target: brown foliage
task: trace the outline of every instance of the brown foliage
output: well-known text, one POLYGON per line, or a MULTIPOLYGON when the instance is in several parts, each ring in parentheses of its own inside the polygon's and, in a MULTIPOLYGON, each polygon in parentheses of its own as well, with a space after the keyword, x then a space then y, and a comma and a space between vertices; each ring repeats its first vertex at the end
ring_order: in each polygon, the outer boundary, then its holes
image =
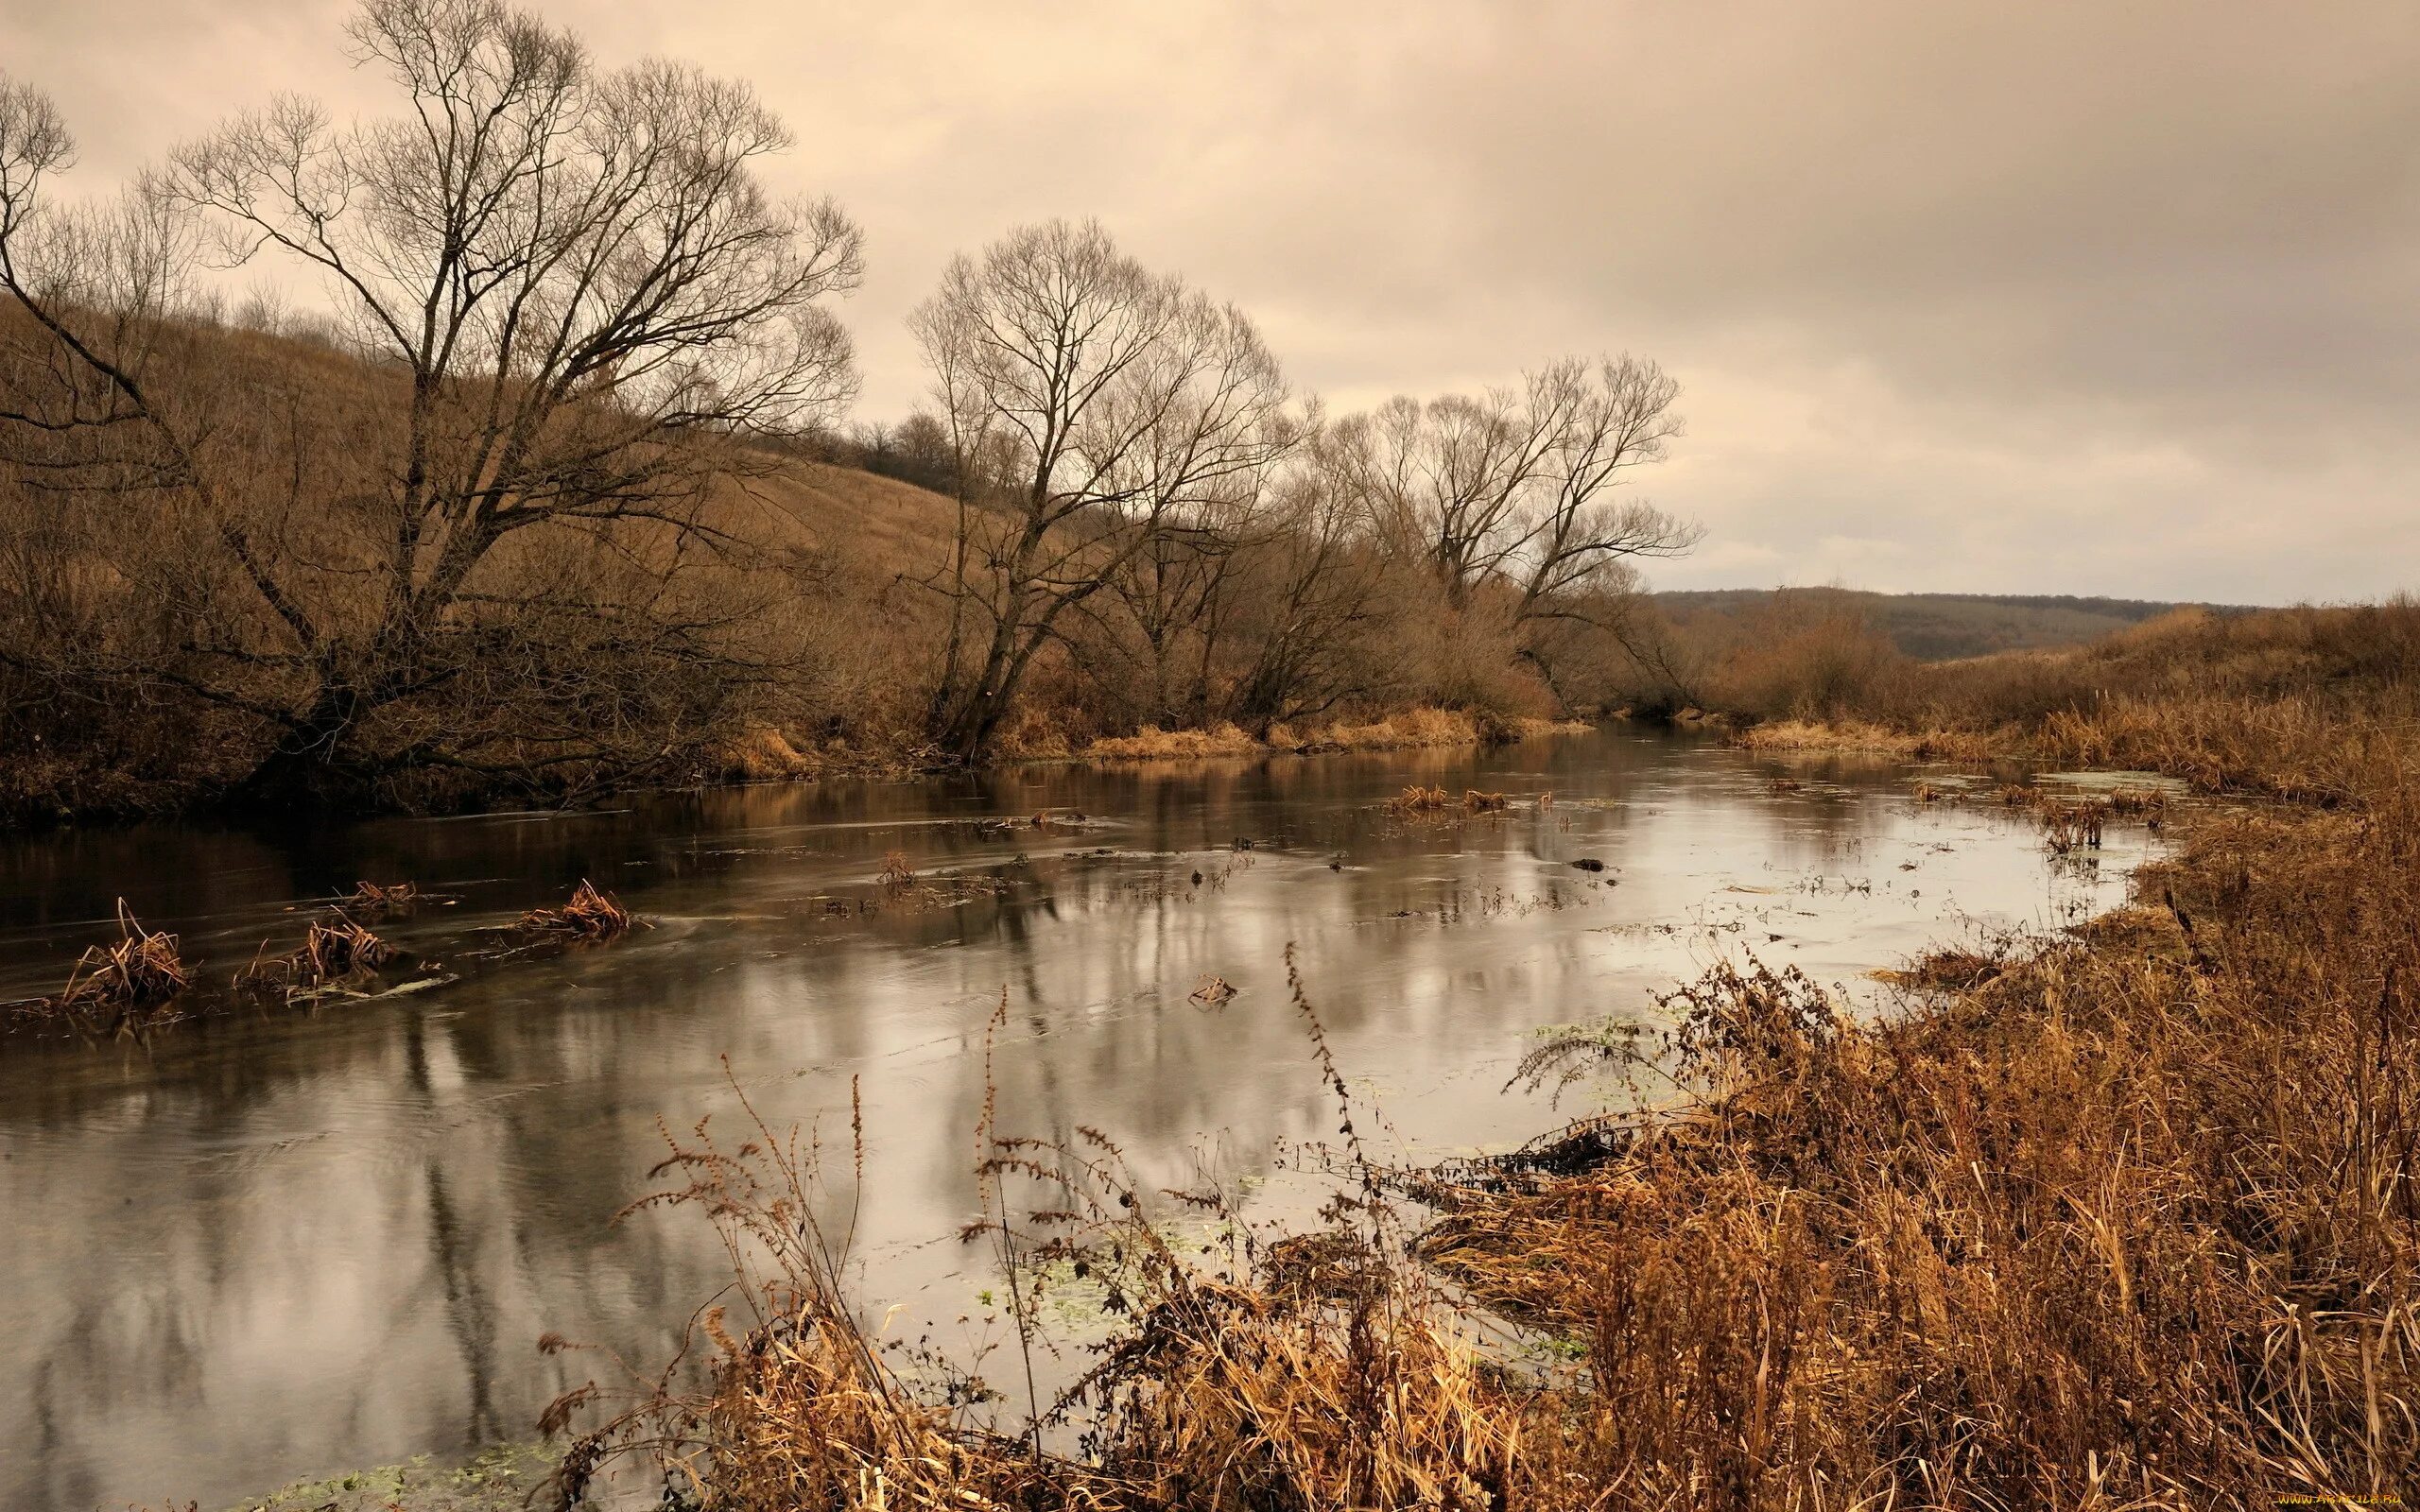
MULTIPOLYGON (((2411 1034, 2420 955, 2420 826, 2408 768, 2362 817, 2216 820, 2169 876, 2165 939, 2137 929, 2042 946, 2016 960, 1945 954, 1918 963, 1905 1016, 1855 1022, 1802 976, 1723 968, 1674 1001, 1685 1015, 1658 1061, 1689 1094, 1685 1105, 1622 1125, 1592 1170, 1467 1187, 1427 1251, 1495 1304, 1584 1348, 1598 1403, 1580 1433, 1592 1474, 1618 1505, 2260 1505, 2286 1494, 2376 1495, 2406 1483, 2420 1438, 2420 1060, 2388 1049, 2411 1034)), ((1573 1041, 1570 1053, 1637 1064, 1631 1047, 1600 1039, 1573 1041)))

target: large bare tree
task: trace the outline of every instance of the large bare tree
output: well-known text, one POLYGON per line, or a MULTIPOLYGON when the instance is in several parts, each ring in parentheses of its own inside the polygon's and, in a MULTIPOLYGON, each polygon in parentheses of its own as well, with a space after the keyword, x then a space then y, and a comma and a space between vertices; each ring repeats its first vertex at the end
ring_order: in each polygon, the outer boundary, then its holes
POLYGON ((959 520, 948 565, 933 584, 946 595, 946 640, 928 711, 928 735, 945 756, 971 761, 985 753, 1039 655, 1065 630, 1067 613, 1100 592, 1138 555, 1218 507, 1238 478, 1264 467, 1294 441, 1278 366, 1248 318, 1122 253, 1097 223, 1053 222, 1018 229, 977 256, 958 258, 911 322, 935 377, 937 400, 957 456, 959 520))
MULTIPOLYGON (((275 786, 355 783, 401 764, 482 765, 438 716, 368 734, 382 711, 465 696, 532 656, 527 626, 571 630, 566 649, 621 648, 673 626, 675 661, 700 655, 713 612, 655 613, 663 579, 702 549, 734 543, 712 503, 719 481, 759 464, 749 438, 824 415, 851 390, 850 345, 827 304, 859 276, 859 232, 835 205, 776 198, 758 175, 789 136, 746 87, 661 60, 602 70, 570 34, 490 0, 368 0, 347 27, 356 60, 389 76, 405 104, 394 117, 340 125, 313 103, 285 97, 181 147, 113 208, 60 215, 43 195, 73 151, 55 109, 25 86, 0 82, 0 283, 24 318, 0 419, 12 459, 50 488, 146 491, 173 501, 216 559, 178 663, 143 670, 268 722, 277 735, 259 780, 275 786), (237 444, 260 398, 196 381, 190 278, 197 256, 225 267, 265 262, 314 275, 376 402, 349 420, 289 427, 285 497, 266 499, 259 447, 237 444), (635 592, 602 593, 616 565, 641 567, 635 592)), ((570 739, 515 762, 578 761, 583 745, 570 739)))

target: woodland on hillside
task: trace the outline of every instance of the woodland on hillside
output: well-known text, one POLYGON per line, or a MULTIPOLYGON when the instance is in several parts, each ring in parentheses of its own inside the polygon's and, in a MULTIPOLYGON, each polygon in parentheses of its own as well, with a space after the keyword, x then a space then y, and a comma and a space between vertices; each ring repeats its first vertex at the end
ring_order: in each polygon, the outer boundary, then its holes
POLYGON ((1696 530, 1623 491, 1678 432, 1677 386, 1651 360, 1550 360, 1505 389, 1396 401, 1344 418, 1293 388, 1248 315, 1129 255, 1093 223, 1023 226, 954 262, 911 323, 931 377, 931 409, 872 441, 914 455, 934 496, 818 465, 856 386, 838 303, 863 274, 862 232, 838 204, 777 198, 764 171, 791 137, 747 86, 663 61, 603 67, 570 34, 483 0, 368 0, 347 28, 354 60, 389 79, 396 110, 354 123, 290 97, 226 122, 108 197, 66 197, 69 126, 31 81, 0 85, 0 742, 18 815, 156 808, 207 799, 436 806, 496 794, 554 795, 838 759, 960 764, 1151 727, 1271 726, 1438 704, 1495 723, 1617 702, 1639 604, 1634 563, 1686 549, 1696 530), (233 276, 312 290, 308 315, 271 294, 227 298, 233 276))

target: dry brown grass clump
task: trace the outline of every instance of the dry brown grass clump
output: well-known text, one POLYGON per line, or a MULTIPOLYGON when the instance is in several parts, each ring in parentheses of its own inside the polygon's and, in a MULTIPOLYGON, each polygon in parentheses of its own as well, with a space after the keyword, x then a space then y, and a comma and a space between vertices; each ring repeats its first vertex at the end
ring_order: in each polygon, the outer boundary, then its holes
MULTIPOLYGON (((894 849, 886 852, 884 865, 875 879, 880 898, 870 904, 860 903, 860 912, 877 908, 886 912, 921 912, 953 907, 980 899, 997 896, 1009 890, 1010 883, 1000 876, 981 872, 947 871, 926 877, 919 873, 906 851, 894 849)), ((1037 828, 1046 825, 1046 816, 1037 815, 1032 822, 1037 828)))
POLYGON ((1148 724, 1132 736, 1098 738, 1084 748, 1083 754, 1091 759, 1154 760, 1249 756, 1265 753, 1269 747, 1231 722, 1221 722, 1207 730, 1167 730, 1148 724))
POLYGON ((424 897, 415 884, 408 881, 384 885, 364 880, 358 883, 354 891, 338 902, 335 907, 348 918, 363 922, 411 911, 424 897))
POLYGON ((56 1016, 93 1024, 120 1023, 165 1006, 191 985, 191 971, 182 959, 177 936, 144 929, 120 899, 115 909, 121 938, 111 945, 89 947, 78 959, 59 995, 33 1004, 39 1016, 56 1016))
POLYGON ((2066 855, 2079 850, 2098 850, 2101 847, 2105 821, 2110 810, 2106 804, 2091 801, 2046 803, 2039 812, 2039 823, 2046 844, 2054 854, 2066 855))
POLYGON ((233 987, 241 991, 273 991, 294 1000, 386 964, 397 955, 393 948, 341 910, 331 910, 329 918, 311 922, 304 942, 294 951, 278 957, 258 958, 233 978, 233 987))
POLYGON ((719 771, 724 780, 741 782, 769 782, 793 780, 816 774, 821 764, 798 749, 781 730, 766 727, 755 727, 727 742, 719 753, 719 771))
MULTIPOLYGON (((1466 789, 1458 801, 1441 787, 1427 787, 1413 783, 1384 804, 1387 813, 1401 817, 1433 817, 1452 814, 1472 815, 1505 812, 1511 805, 1511 797, 1507 793, 1466 789)), ((1541 807, 1551 807, 1551 799, 1550 794, 1541 801, 1541 807)))
POLYGON ((2001 954, 1962 948, 1945 948, 1927 952, 1911 960, 1905 969, 1874 971, 1875 978, 1899 986, 1928 991, 1970 990, 2005 973, 2009 963, 2001 954))
MULTIPOLYGON (((1414 708, 1361 724, 1335 720, 1298 738, 1299 747, 1305 750, 1373 750, 1480 744, 1486 738, 1480 720, 1466 713, 1430 708, 1414 708)), ((1279 738, 1280 730, 1271 730, 1272 744, 1279 738)))
POLYGON ((1911 760, 1978 762, 1991 759, 1994 746, 1988 733, 1938 729, 1900 730, 1873 722, 1786 720, 1749 727, 1733 737, 1736 743, 1751 750, 1802 752, 1832 751, 1891 755, 1911 760))
POLYGON ((579 885, 566 905, 560 909, 539 908, 527 912, 516 926, 525 933, 602 941, 618 938, 633 927, 634 918, 610 895, 598 890, 585 878, 579 885))
POLYGON ((1401 794, 1388 800, 1385 806, 1389 813, 1400 816, 1432 814, 1443 811, 1451 805, 1452 799, 1443 787, 1427 787, 1415 784, 1406 787, 1401 794))

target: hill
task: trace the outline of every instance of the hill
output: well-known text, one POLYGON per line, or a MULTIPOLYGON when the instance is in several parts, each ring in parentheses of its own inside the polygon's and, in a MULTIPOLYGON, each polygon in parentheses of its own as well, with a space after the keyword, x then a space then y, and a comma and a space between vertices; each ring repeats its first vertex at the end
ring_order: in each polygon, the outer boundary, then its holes
MULTIPOLYGON (((1828 604, 1856 610, 1905 655, 1923 661, 1948 661, 2009 650, 2038 649, 2083 644, 2187 605, 2170 602, 2070 595, 2008 595, 1885 593, 1823 588, 1782 590, 1753 589, 1660 592, 1651 596, 1666 615, 1681 625, 1710 617, 1737 620, 1772 603, 1777 592, 1824 598, 1828 604)), ((2243 606, 2203 605, 2221 612, 2241 612, 2243 606)))

